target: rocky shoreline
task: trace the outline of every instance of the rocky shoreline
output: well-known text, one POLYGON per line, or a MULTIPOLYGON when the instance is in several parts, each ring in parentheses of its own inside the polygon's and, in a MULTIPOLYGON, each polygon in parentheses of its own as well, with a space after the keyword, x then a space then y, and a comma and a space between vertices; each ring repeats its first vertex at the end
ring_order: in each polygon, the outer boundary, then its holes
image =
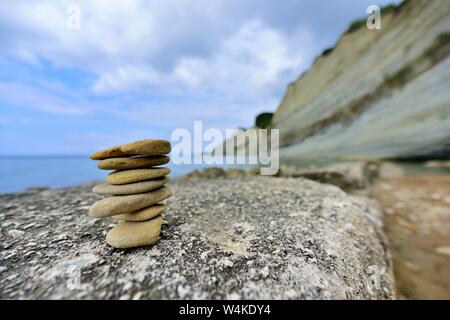
POLYGON ((87 211, 90 205, 101 197, 92 193, 90 185, 61 189, 40 189, 11 194, 0 195, 1 242, 0 279, 0 297, 4 299, 74 299, 78 298, 113 299, 196 299, 390 299, 394 297, 391 262, 387 242, 382 230, 381 213, 378 207, 370 201, 351 196, 336 187, 301 178, 255 177, 185 178, 169 183, 175 194, 168 202, 169 210, 165 213, 160 242, 153 246, 128 250, 112 249, 104 243, 105 232, 112 226, 111 221, 89 218, 87 211))
POLYGON ((374 299, 447 297, 448 243, 450 195, 433 192, 434 182, 439 180, 438 188, 444 190, 450 183, 448 176, 429 178, 425 189, 417 191, 424 178, 413 184, 398 167, 390 164, 366 163, 352 163, 319 168, 298 168, 283 165, 278 177, 260 177, 251 170, 208 168, 169 182, 175 194, 167 203, 169 210, 165 213, 160 242, 153 246, 135 249, 119 250, 106 245, 104 237, 113 224, 111 219, 89 219, 88 207, 102 197, 91 192, 92 185, 58 189, 30 189, 23 192, 0 195, 0 229, 2 240, 0 244, 0 298, 5 299, 234 299, 374 299), (431 194, 430 202, 423 195, 418 196, 418 191, 431 194), (419 259, 425 252, 430 260, 423 261, 419 259), (418 209, 408 209, 409 202, 418 209), (430 232, 439 236, 430 239, 430 232), (435 220, 428 218, 427 211, 435 220))

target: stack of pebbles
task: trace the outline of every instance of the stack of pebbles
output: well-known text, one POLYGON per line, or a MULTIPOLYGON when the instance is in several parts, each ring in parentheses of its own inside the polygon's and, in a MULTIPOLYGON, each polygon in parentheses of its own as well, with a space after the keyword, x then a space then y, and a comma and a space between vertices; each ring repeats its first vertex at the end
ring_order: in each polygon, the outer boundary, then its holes
POLYGON ((109 196, 91 205, 90 216, 97 218, 113 217, 115 221, 120 221, 106 236, 107 243, 116 248, 126 248, 142 246, 153 244, 158 241, 162 222, 162 212, 166 209, 166 205, 159 202, 172 196, 172 191, 165 185, 168 181, 167 175, 171 171, 167 168, 161 167, 153 167, 168 163, 170 158, 166 155, 171 151, 170 142, 163 140, 144 140, 114 147, 92 154, 91 159, 100 160, 98 167, 105 170, 115 170, 107 175, 106 179, 108 183, 97 185, 92 189, 94 193, 109 196))

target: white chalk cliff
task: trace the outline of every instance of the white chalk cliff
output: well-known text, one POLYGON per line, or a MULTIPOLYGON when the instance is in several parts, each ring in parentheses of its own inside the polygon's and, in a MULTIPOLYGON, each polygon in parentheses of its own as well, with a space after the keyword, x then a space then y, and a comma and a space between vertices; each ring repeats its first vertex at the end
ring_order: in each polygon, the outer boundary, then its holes
POLYGON ((450 6, 447 0, 411 0, 381 13, 382 30, 369 30, 364 22, 359 27, 344 34, 334 49, 330 50, 317 59, 310 69, 289 86, 273 118, 272 127, 280 129, 281 156, 294 157, 364 158, 368 159, 391 158, 411 158, 450 155, 450 6))

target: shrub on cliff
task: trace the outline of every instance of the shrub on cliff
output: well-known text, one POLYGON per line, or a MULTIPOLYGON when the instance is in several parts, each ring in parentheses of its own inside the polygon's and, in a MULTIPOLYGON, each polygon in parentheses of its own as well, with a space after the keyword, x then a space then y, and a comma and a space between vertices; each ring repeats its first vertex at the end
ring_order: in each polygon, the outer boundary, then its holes
POLYGON ((272 117, 273 117, 273 113, 266 112, 258 114, 255 121, 255 127, 262 129, 266 129, 271 127, 272 117))

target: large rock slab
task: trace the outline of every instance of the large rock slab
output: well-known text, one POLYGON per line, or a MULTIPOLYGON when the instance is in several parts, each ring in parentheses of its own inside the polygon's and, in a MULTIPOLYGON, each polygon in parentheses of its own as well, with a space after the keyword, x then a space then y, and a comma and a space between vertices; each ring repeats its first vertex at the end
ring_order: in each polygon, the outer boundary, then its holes
POLYGON ((380 165, 379 163, 355 162, 344 162, 318 166, 315 165, 307 167, 292 165, 281 165, 278 175, 284 177, 293 177, 297 178, 302 177, 323 183, 335 185, 348 192, 351 191, 367 188, 378 174, 380 165))
POLYGON ((301 178, 246 177, 244 178, 190 179, 169 183, 175 195, 167 201, 169 208, 164 214, 166 222, 162 227, 160 241, 153 246, 126 250, 113 249, 105 243, 105 236, 111 223, 108 219, 91 219, 88 214, 88 207, 100 197, 90 192, 91 186, 53 190, 39 190, 0 196, 1 257, 0 268, 0 294, 3 299, 36 298, 159 299, 191 298, 292 299, 384 299, 394 297, 390 258, 377 206, 369 201, 350 196, 334 186, 322 184, 301 178))

